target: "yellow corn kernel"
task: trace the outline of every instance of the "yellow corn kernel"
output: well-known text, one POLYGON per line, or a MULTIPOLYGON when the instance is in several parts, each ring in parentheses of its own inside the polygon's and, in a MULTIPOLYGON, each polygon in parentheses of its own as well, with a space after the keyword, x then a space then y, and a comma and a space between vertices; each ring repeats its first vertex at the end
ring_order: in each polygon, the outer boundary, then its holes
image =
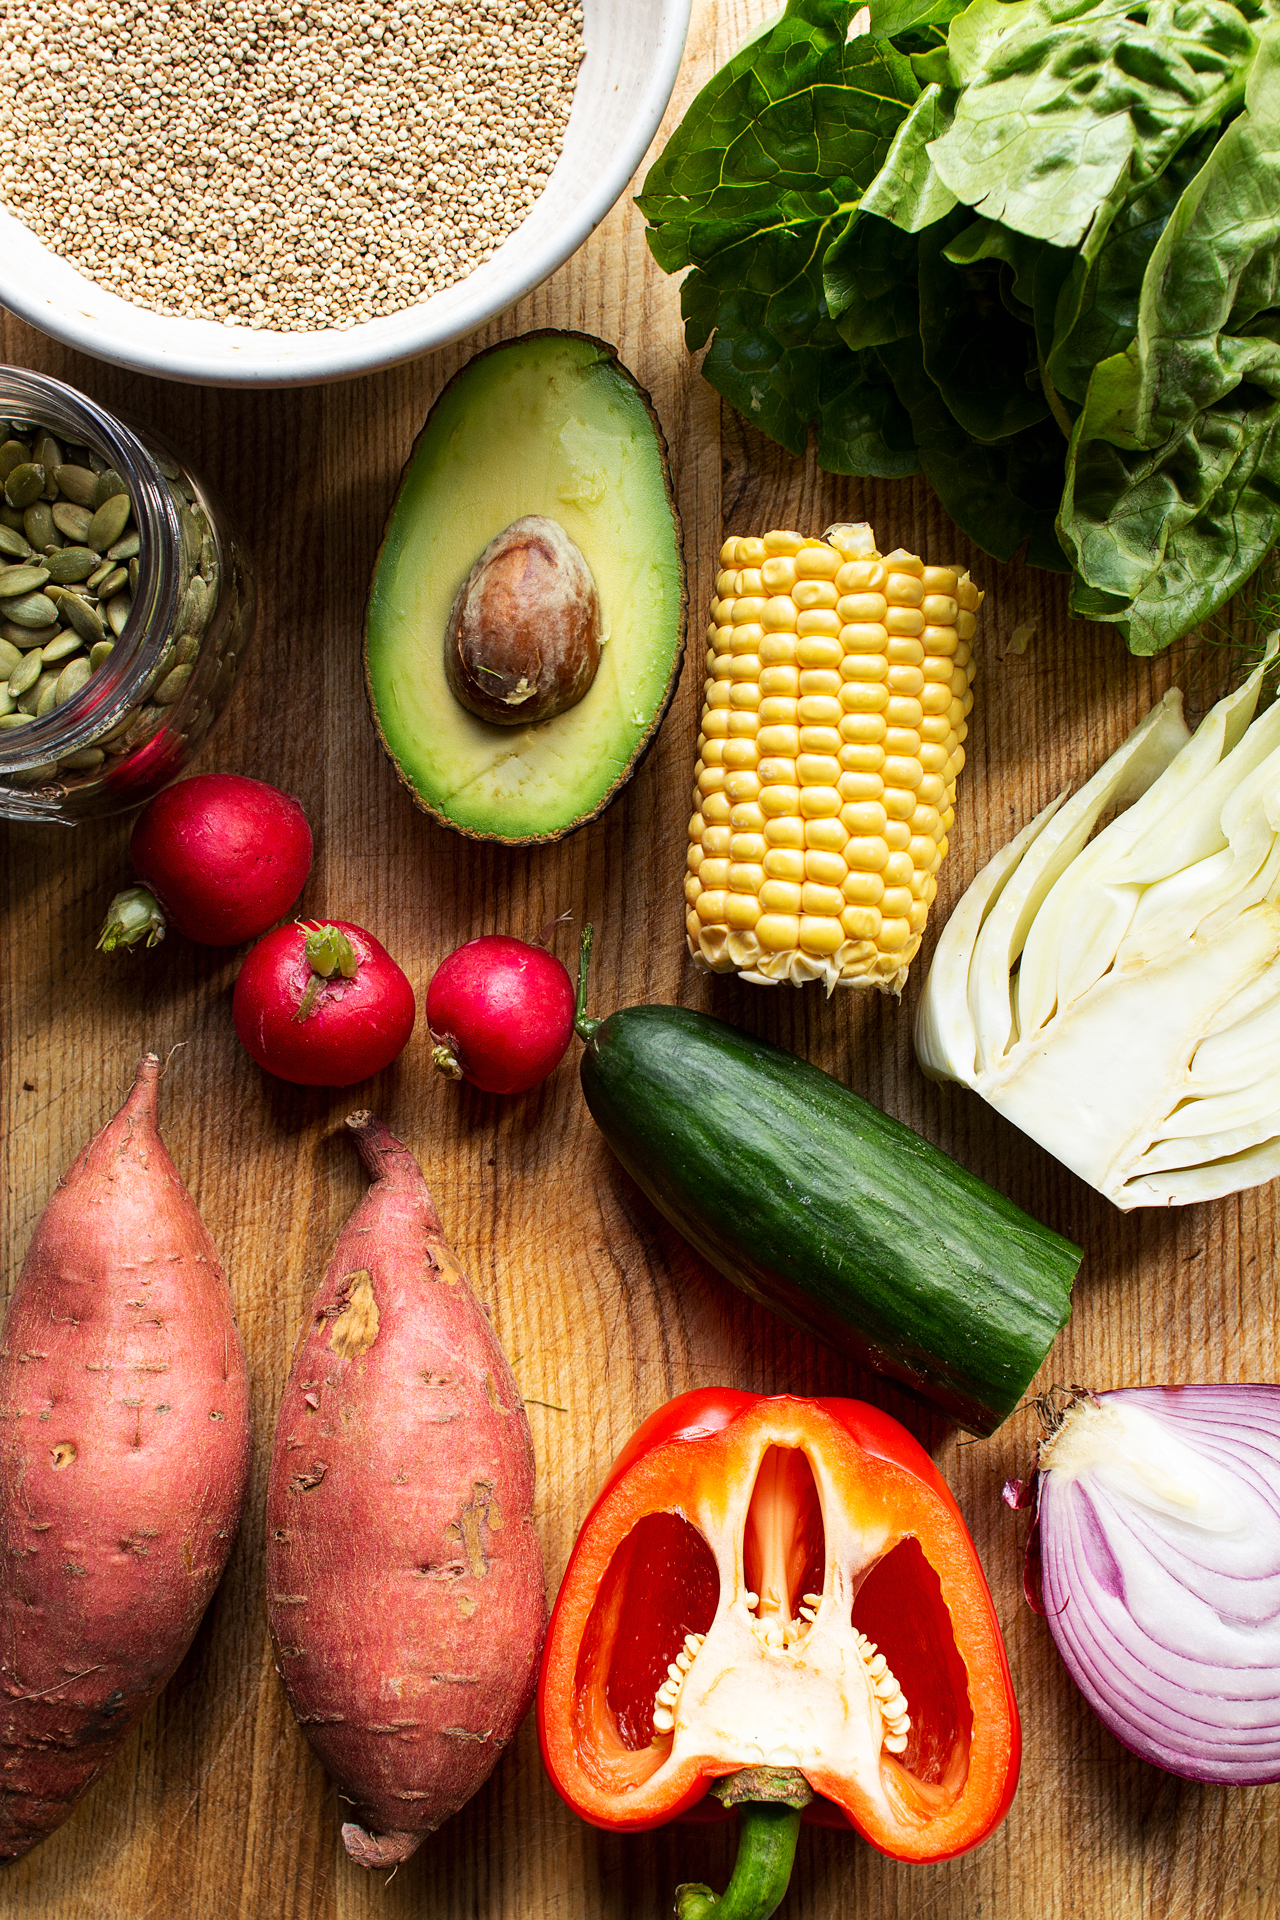
POLYGON ((784 953, 797 950, 800 924, 798 916, 763 913, 755 928, 756 937, 763 950, 774 953, 784 953))
POLYGON ((750 932, 760 920, 762 910, 758 899, 754 894, 734 892, 730 894, 726 903, 726 924, 731 932, 750 932))
POLYGON ((820 917, 813 913, 805 912, 800 919, 799 946, 803 952, 816 956, 830 956, 835 954, 843 943, 843 930, 839 917, 820 917))
POLYGON ((837 526, 821 541, 783 530, 731 537, 723 544, 707 632, 707 668, 685 879, 688 946, 700 964, 765 982, 819 978, 898 992, 921 939, 948 843, 972 700, 973 640, 981 594, 964 572, 899 551, 881 557, 868 525, 837 526))
POLYGON ((843 898, 849 906, 878 906, 885 892, 883 880, 879 874, 849 870, 842 885, 843 898))
POLYGON ((800 884, 781 880, 768 879, 763 881, 759 896, 761 906, 766 912, 787 915, 798 914, 801 908, 802 888, 800 884))
POLYGON ((803 914, 824 917, 837 917, 845 905, 841 889, 806 880, 801 888, 801 906, 803 914))
POLYGON ((808 849, 841 853, 848 838, 848 831, 839 817, 824 817, 803 822, 804 845, 808 849))
POLYGON ((788 848, 777 848, 768 850, 763 859, 763 871, 768 877, 798 883, 803 880, 805 873, 805 856, 801 850, 788 848))

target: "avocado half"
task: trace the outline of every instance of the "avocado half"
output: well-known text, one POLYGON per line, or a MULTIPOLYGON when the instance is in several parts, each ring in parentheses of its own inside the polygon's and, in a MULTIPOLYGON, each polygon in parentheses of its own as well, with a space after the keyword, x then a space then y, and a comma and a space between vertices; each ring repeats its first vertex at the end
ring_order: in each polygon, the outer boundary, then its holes
POLYGON ((663 433, 647 394, 605 342, 588 335, 547 329, 498 344, 469 360, 439 396, 405 466, 374 571, 365 625, 365 683, 378 736, 417 804, 443 824, 470 837, 516 845, 555 841, 598 816, 636 771, 671 703, 683 658, 686 600, 682 546, 663 433), (445 676, 444 643, 451 607, 478 554, 512 522, 531 513, 558 521, 588 562, 600 597, 603 637, 599 668, 584 697, 566 711, 526 727, 493 725, 472 715, 455 697, 445 676))

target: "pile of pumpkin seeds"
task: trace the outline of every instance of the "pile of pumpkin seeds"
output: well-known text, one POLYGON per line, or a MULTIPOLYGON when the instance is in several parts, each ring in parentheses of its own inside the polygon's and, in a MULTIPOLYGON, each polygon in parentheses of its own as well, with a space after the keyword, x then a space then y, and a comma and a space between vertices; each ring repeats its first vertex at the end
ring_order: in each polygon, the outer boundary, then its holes
MULTIPOLYGON (((0 422, 0 485, 0 730, 7 732, 24 727, 70 699, 108 659, 129 618, 138 577, 139 536, 125 481, 88 447, 65 448, 49 433, 22 439, 11 423, 0 422)), ((69 770, 101 766, 104 752, 96 748, 66 757, 69 770)))
MULTIPOLYGON (((132 499, 122 478, 91 446, 63 446, 48 429, 22 419, 0 419, 0 745, 16 730, 50 714, 77 693, 109 659, 129 620, 139 575, 140 539, 132 499)), ((182 595, 177 614, 136 702, 123 717, 78 750, 0 776, 0 784, 20 788, 91 785, 108 762, 128 756, 167 726, 177 727, 189 751, 194 751, 224 703, 236 678, 244 606, 241 573, 234 548, 225 597, 218 545, 208 515, 190 480, 166 454, 152 455, 173 498, 180 524, 182 595), (204 642, 225 598, 226 608, 210 653, 204 642)))

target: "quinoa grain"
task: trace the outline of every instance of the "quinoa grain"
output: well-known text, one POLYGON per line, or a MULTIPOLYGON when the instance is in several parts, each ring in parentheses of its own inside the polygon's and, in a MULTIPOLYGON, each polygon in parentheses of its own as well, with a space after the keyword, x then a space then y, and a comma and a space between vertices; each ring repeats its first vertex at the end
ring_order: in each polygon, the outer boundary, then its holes
POLYGON ((287 332, 340 327, 402 311, 467 276, 520 224, 545 186, 562 146, 582 54, 581 9, 569 0, 137 0, 0 0, 0 201, 44 243, 90 278, 151 311, 287 332))

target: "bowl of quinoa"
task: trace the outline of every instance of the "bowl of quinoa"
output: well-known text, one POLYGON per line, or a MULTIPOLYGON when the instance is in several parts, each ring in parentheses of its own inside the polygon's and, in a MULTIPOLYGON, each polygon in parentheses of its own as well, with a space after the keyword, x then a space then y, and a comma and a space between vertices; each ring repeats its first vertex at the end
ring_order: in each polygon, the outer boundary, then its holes
POLYGON ((6 138, 0 146, 0 303, 41 330, 96 357, 162 377, 215 384, 276 386, 335 380, 415 357, 481 326, 539 284, 576 249, 622 194, 655 134, 679 68, 692 0, 107 0, 6 0, 0 12, 0 97, 8 102, 6 138))

